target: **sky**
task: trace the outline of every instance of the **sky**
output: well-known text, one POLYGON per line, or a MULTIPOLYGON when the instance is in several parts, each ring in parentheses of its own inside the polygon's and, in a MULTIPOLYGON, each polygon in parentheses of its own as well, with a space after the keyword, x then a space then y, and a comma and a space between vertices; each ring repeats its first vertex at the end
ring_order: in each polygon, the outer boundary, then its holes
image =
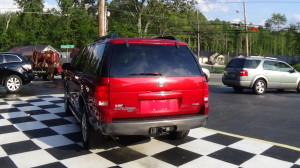
MULTIPOLYGON (((198 4, 196 7, 199 11, 203 13, 208 20, 213 20, 217 18, 223 21, 228 21, 233 23, 240 22, 238 21, 244 22, 244 13, 243 2, 245 1, 246 7, 247 24, 251 23, 256 26, 260 25, 264 25, 265 21, 270 18, 271 18, 273 13, 277 13, 284 14, 287 19, 287 24, 291 24, 291 23, 295 24, 300 21, 300 0, 198 0, 198 4)), ((0 0, 0 12, 2 12, 15 9, 17 7, 14 4, 13 0, 0 0)), ((44 4, 46 8, 50 8, 57 7, 57 4, 55 0, 45 0, 45 4, 44 4)))

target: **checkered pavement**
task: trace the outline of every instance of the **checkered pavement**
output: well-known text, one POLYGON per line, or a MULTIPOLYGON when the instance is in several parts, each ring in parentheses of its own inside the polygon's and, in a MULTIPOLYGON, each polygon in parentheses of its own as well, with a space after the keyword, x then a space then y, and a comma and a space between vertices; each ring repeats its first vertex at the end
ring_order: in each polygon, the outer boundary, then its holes
POLYGON ((191 130, 189 135, 185 139, 172 141, 164 137, 151 138, 140 136, 124 136, 114 140, 110 138, 99 144, 98 148, 91 150, 83 150, 80 136, 80 126, 73 116, 69 116, 64 111, 63 94, 55 94, 57 95, 27 97, 0 99, 0 168, 11 168, 18 167, 22 168, 31 167, 47 168, 49 167, 60 168, 67 167, 72 168, 78 167, 82 168, 93 167, 102 168, 100 167, 145 168, 170 168, 174 167, 187 168, 196 168, 200 167, 207 168, 235 168, 239 167, 252 168, 300 168, 300 152, 293 150, 277 146, 248 139, 234 137, 218 133, 210 130, 199 128, 191 130))

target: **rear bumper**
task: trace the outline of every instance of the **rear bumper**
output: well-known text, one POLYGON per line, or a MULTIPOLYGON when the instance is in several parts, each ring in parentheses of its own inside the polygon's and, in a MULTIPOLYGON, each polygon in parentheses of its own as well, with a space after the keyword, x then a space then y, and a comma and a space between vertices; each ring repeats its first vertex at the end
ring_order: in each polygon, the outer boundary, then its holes
POLYGON ((101 130, 103 134, 112 135, 150 135, 150 128, 159 127, 167 127, 171 126, 176 128, 175 131, 181 131, 188 130, 194 128, 200 127, 205 125, 208 117, 207 115, 198 115, 200 116, 196 116, 183 118, 156 120, 131 121, 127 121, 107 123, 102 123, 98 122, 97 127, 101 130))
POLYGON ((222 79, 222 83, 227 86, 234 87, 244 87, 248 88, 251 87, 251 81, 234 80, 227 80, 223 78, 222 79))

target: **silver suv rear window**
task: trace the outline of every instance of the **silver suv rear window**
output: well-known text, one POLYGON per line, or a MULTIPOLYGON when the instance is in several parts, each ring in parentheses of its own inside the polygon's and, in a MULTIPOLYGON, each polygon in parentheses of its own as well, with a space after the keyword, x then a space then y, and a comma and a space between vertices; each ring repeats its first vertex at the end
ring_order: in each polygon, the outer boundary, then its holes
POLYGON ((261 61, 262 60, 257 60, 241 59, 232 59, 227 66, 227 68, 240 68, 255 69, 257 68, 261 61))
POLYGON ((175 76, 173 77, 182 76, 201 76, 200 68, 194 56, 187 46, 181 46, 177 49, 175 45, 145 45, 131 44, 127 47, 123 44, 116 44, 113 51, 110 70, 110 76, 115 77, 133 77, 156 76, 175 76))

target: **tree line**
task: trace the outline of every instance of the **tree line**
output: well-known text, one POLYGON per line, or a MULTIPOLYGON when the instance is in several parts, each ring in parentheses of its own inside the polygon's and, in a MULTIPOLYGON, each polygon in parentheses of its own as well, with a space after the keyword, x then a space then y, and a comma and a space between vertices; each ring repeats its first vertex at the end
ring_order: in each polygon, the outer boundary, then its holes
MULTIPOLYGON (((193 50, 197 51, 197 35, 200 34, 200 45, 201 51, 214 51, 222 54, 235 53, 238 55, 244 54, 245 48, 245 34, 247 30, 249 36, 249 53, 257 55, 269 55, 300 56, 300 24, 293 24, 286 26, 287 19, 284 14, 275 13, 267 20, 265 25, 251 30, 251 27, 256 27, 250 23, 245 31, 243 23, 233 24, 229 22, 218 20, 208 20, 200 11, 197 18, 196 0, 112 0, 106 3, 107 9, 110 14, 107 18, 108 28, 108 33, 116 33, 121 37, 142 37, 173 36, 187 43, 193 50)), ((35 45, 48 44, 58 48, 62 45, 67 44, 71 44, 80 48, 91 42, 97 37, 98 31, 98 0, 57 0, 59 9, 49 9, 44 12, 44 0, 15 0, 21 11, 15 12, 0 13, 0 51, 6 51, 15 46, 35 45)))

